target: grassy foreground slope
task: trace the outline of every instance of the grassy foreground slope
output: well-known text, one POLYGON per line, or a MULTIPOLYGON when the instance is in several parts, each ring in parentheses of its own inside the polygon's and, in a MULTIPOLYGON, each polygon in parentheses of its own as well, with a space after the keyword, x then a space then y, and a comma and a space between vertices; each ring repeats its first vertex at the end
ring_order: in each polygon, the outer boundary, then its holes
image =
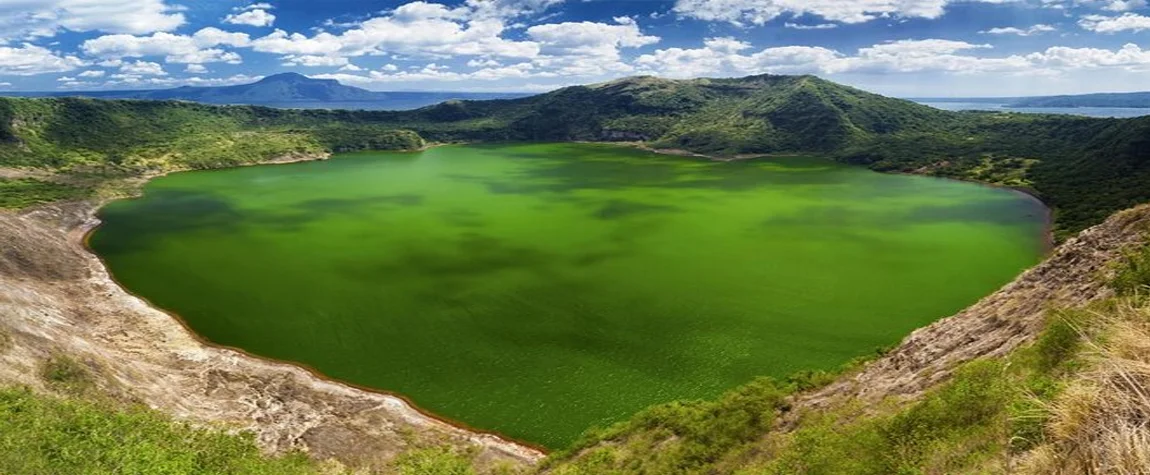
MULTIPOLYGON (((588 86, 576 86, 522 99, 450 102, 411 111, 302 111, 243 106, 216 107, 180 102, 114 101, 68 98, 38 99, 0 99, 0 167, 27 166, 60 169, 93 179, 159 170, 232 166, 276 157, 364 149, 407 150, 422 147, 424 139, 435 142, 478 141, 639 141, 656 148, 670 148, 720 156, 800 152, 822 154, 882 171, 926 174, 1025 188, 1037 194, 1056 210, 1056 230, 1061 238, 1097 223, 1113 212, 1150 200, 1150 118, 1103 119, 1066 116, 942 111, 908 101, 884 97, 809 76, 760 76, 732 79, 667 80, 643 76, 588 86)), ((44 188, 41 200, 27 197, 40 191, 32 184, 0 181, 0 191, 21 186, 24 199, 0 198, 7 207, 60 197, 60 189, 44 188)))
MULTIPOLYGON (((1112 217, 1090 245, 1074 241, 1057 266, 1045 265, 1031 283, 1014 289, 1012 299, 1036 298, 1034 282, 1056 280, 1066 264, 1098 251, 1097 243, 1124 234, 1133 238, 1110 267, 1088 271, 1104 297, 1088 303, 1048 309, 1037 337, 1011 351, 957 361, 949 376, 926 386, 916 398, 897 393, 873 401, 840 396, 817 405, 797 406, 821 385, 852 380, 865 386, 881 384, 859 375, 804 374, 785 381, 759 380, 714 401, 687 401, 652 407, 626 422, 588 434, 580 444, 551 456, 542 467, 544 473, 566 475, 655 473, 763 475, 786 474, 1083 474, 1142 474, 1150 470, 1150 320, 1150 224, 1150 206, 1112 217)), ((1025 305, 1016 299, 1007 305, 1021 309, 1025 305)), ((1046 308, 1051 302, 1040 298, 1035 303, 1046 308)), ((1026 325, 1017 319, 1005 325, 1026 325)))
MULTIPOLYGON (((566 89, 524 99, 452 102, 408 112, 288 111, 243 106, 216 107, 174 102, 102 101, 79 99, 0 99, 0 171, 16 171, 0 181, 0 206, 11 207, 88 195, 114 180, 167 170, 232 166, 280 157, 366 148, 407 150, 431 141, 560 140, 627 140, 718 155, 753 153, 819 152, 880 170, 921 173, 1032 188, 1056 208, 1059 228, 1065 234, 1098 222, 1114 211, 1150 198, 1150 119, 1094 119, 1060 116, 945 112, 852 89, 810 77, 758 76, 740 79, 675 81, 640 78, 566 89)), ((963 365, 913 401, 889 400, 877 407, 846 405, 791 415, 794 398, 835 380, 835 374, 803 374, 785 381, 758 380, 716 401, 676 403, 650 408, 624 424, 589 434, 581 444, 555 456, 541 470, 556 473, 1008 473, 1022 469, 1034 473, 1136 473, 1150 463, 1147 408, 1150 316, 1144 293, 1150 281, 1150 251, 1134 251, 1109 282, 1118 296, 1087 308, 1051 312, 1044 334, 1030 347, 963 365)), ((319 469, 294 459, 254 460, 247 442, 193 433, 159 419, 9 391, 0 394, 0 409, 17 408, 0 433, 20 434, 22 423, 38 431, 2 444, 16 462, 44 460, 45 467, 91 467, 59 464, 53 446, 86 452, 94 440, 76 427, 119 427, 122 433, 143 432, 141 443, 160 452, 132 451, 183 465, 223 448, 219 466, 306 471, 319 469), (190 456, 172 440, 215 440, 190 456)), ((430 451, 399 460, 398 473, 470 473, 453 454, 430 451)))

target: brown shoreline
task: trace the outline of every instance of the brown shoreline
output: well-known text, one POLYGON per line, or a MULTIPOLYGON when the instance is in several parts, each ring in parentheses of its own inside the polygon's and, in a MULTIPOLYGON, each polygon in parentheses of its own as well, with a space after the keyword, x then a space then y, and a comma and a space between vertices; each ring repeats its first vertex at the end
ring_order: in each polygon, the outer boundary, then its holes
MULTIPOLYGON (((81 242, 82 247, 103 266, 109 278, 127 294, 142 301, 150 307, 167 315, 180 325, 191 337, 204 346, 234 352, 246 357, 274 364, 292 366, 303 370, 318 379, 367 392, 396 398, 401 400, 413 410, 424 416, 466 431, 482 435, 492 436, 506 442, 530 448, 545 455, 551 450, 538 444, 515 439, 495 431, 476 428, 465 423, 436 414, 419 406, 407 396, 383 389, 368 387, 329 376, 304 363, 257 355, 241 348, 215 343, 205 338, 193 329, 181 315, 158 306, 146 298, 134 293, 115 278, 114 274, 110 272, 106 262, 89 246, 89 238, 102 223, 92 214, 91 221, 95 223, 89 227, 86 223, 81 242)), ((95 207, 90 211, 94 213, 100 207, 95 207)), ((302 161, 282 163, 298 163, 302 161)))
MULTIPOLYGON (((192 328, 183 317, 176 313, 159 307, 149 300, 133 292, 119 282, 109 270, 106 262, 89 246, 89 238, 102 223, 95 215, 98 210, 112 201, 138 198, 138 194, 93 201, 86 210, 89 219, 84 223, 79 245, 102 266, 109 279, 124 292, 174 320, 185 332, 200 344, 206 347, 234 352, 244 357, 268 363, 295 367, 317 379, 365 392, 395 398, 404 402, 409 408, 423 416, 474 434, 492 437, 510 444, 518 445, 537 452, 541 456, 546 455, 550 450, 538 444, 515 439, 495 431, 476 428, 462 422, 436 414, 421 407, 405 395, 382 389, 369 387, 331 377, 304 363, 261 356, 236 347, 215 343, 203 337, 192 328)), ((701 158, 719 162, 786 156, 794 156, 794 154, 749 154, 723 158, 681 150, 653 148, 638 142, 586 142, 631 147, 657 154, 701 158)), ((975 181, 910 173, 905 173, 909 175, 948 179, 997 188, 1004 188, 1028 197, 1041 205, 1044 211, 1044 258, 1054 249, 1052 230, 1052 210, 1032 191, 1018 188, 975 181)), ((279 158, 261 162, 242 164, 234 167, 265 165, 289 164, 329 159, 330 154, 293 156, 287 159, 279 158)), ((185 170, 181 169, 148 174, 137 178, 141 185, 154 178, 178 172, 203 170, 185 170)), ((448 143, 429 143, 419 149, 409 152, 421 152, 437 147, 460 144, 448 143)))
MULTIPOLYGON (((143 302, 149 307, 165 314, 171 318, 196 341, 207 347, 235 352, 246 357, 269 363, 296 367, 318 379, 366 392, 400 399, 412 409, 423 416, 471 433, 490 436, 509 443, 525 447, 545 455, 549 452, 547 448, 535 443, 515 439, 495 431, 476 428, 461 421, 454 420, 434 413, 421 407, 405 395, 382 389, 369 387, 331 377, 304 363, 267 357, 251 353, 243 349, 213 342, 207 339, 194 330, 181 315, 158 306, 146 298, 135 293, 118 281, 103 258, 92 249, 89 243, 90 236, 103 224, 96 215, 99 209, 114 201, 139 198, 139 194, 95 201, 85 211, 88 217, 81 229, 80 245, 89 255, 98 261, 111 281, 127 294, 143 302)), ((234 167, 268 165, 283 165, 326 160, 330 158, 331 154, 324 154, 312 157, 302 156, 239 165, 234 167)), ((152 179, 173 173, 211 170, 170 170, 159 173, 145 175, 141 182, 141 186, 152 179)), ((427 145, 413 152, 419 152, 449 144, 436 143, 427 145)))

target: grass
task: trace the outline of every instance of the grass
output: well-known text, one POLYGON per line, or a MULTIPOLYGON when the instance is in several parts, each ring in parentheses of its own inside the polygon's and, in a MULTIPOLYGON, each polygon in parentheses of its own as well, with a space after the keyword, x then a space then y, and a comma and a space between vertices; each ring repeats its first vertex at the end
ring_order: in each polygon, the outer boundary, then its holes
POLYGON ((13 208, 17 209, 39 204, 68 199, 77 199, 86 196, 88 192, 84 188, 26 178, 24 179, 0 179, 0 208, 13 208))
POLYGON ((953 377, 909 404, 892 398, 876 405, 847 404, 802 414, 792 431, 779 431, 771 424, 773 412, 787 410, 786 393, 818 386, 827 376, 799 375, 785 388, 770 382, 756 383, 770 391, 743 390, 717 402, 673 405, 649 410, 629 422, 592 435, 573 450, 554 454, 545 466, 552 473, 567 475, 599 473, 735 473, 740 475, 779 474, 883 474, 1004 473, 1144 474, 1150 465, 1150 301, 1145 290, 1150 283, 1150 245, 1133 250, 1118 264, 1112 284, 1119 295, 1081 309, 1051 310, 1046 326, 1034 343, 1004 357, 977 359, 955 369, 953 377), (746 404, 748 395, 757 403, 746 404))
POLYGON ((1126 295, 1150 290, 1150 245, 1143 245, 1127 251, 1119 263, 1114 276, 1110 284, 1118 293, 1126 295))
POLYGON ((408 451, 396 458, 392 467, 397 475, 475 475, 476 473, 472 465, 473 454, 460 453, 451 449, 440 447, 433 447, 408 451))
MULTIPOLYGON (((218 474, 282 475, 319 473, 317 467, 300 453, 279 457, 268 457, 261 454, 250 435, 232 435, 217 431, 194 428, 171 420, 145 408, 110 409, 95 402, 38 395, 25 388, 0 389, 0 473, 13 475, 130 474, 218 474)), ((70 364, 57 364, 46 370, 50 377, 71 382, 77 376, 70 364)))
POLYGON ((41 377, 51 389, 68 394, 79 394, 87 392, 94 388, 95 381, 91 371, 84 363, 65 355, 57 355, 45 361, 41 367, 41 377))

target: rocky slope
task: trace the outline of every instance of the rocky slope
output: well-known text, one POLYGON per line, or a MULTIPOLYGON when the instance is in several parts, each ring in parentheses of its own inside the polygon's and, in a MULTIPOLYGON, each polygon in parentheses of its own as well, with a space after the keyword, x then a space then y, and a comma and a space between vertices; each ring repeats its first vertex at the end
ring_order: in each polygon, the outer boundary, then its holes
MULTIPOLYGON (((544 472, 567 475, 599 473, 710 473, 855 473, 836 471, 850 462, 827 461, 839 469, 809 467, 798 470, 779 458, 828 447, 820 438, 846 431, 846 424, 878 424, 893 417, 903 417, 922 400, 939 396, 971 362, 1010 362, 1019 349, 1034 341, 1048 326, 1051 309, 1078 309, 1115 296, 1107 281, 1132 247, 1150 240, 1150 204, 1120 213, 1064 243, 1047 259, 995 293, 963 311, 912 333, 885 355, 857 369, 850 370, 817 389, 792 393, 773 383, 756 383, 735 391, 715 402, 679 403, 653 408, 624 424, 605 431, 570 452, 558 454, 545 464, 544 472), (818 433, 828 416, 835 423, 834 431, 818 433), (801 433, 802 448, 795 448, 791 435, 801 433)), ((1014 473, 1009 469, 1028 454, 1010 450, 980 468, 977 473, 1014 473)), ((885 457, 902 465, 907 473, 952 473, 925 470, 920 461, 901 453, 889 453, 885 457)), ((958 459, 971 455, 962 443, 933 447, 958 459)), ((916 430, 926 436, 945 420, 930 420, 916 430)), ((979 417, 975 411, 960 407, 954 415, 960 420, 979 417)), ((887 445, 913 445, 920 436, 910 435, 908 440, 887 445)), ((907 426, 885 426, 887 430, 907 430, 907 426)), ((1008 376, 1004 373, 990 377, 991 382, 1008 376)), ((824 456, 843 457, 842 453, 831 451, 824 456)))
POLYGON ((261 446, 273 452, 300 448, 320 458, 334 458, 354 466, 383 466, 400 452, 413 447, 447 445, 477 451, 479 467, 530 465, 543 456, 539 451, 489 435, 461 429, 420 412, 399 397, 362 390, 321 379, 301 367, 261 360, 236 351, 210 346, 197 339, 173 317, 132 296, 111 280, 101 261, 81 244, 87 231, 95 225, 93 202, 45 206, 26 212, 0 211, 0 332, 9 342, 0 348, 0 385, 18 384, 49 392, 55 389, 40 378, 44 363, 61 354, 82 363, 94 376, 100 392, 125 401, 138 401, 183 420, 254 431, 261 446))

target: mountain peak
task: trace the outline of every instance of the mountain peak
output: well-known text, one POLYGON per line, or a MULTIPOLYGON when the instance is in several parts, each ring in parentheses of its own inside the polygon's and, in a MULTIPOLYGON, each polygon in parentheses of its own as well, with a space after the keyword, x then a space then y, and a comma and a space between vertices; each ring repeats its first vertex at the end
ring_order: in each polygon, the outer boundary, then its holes
POLYGON ((336 81, 326 80, 314 79, 298 73, 292 72, 286 72, 267 76, 257 82, 258 83, 271 83, 275 82, 298 83, 319 83, 334 82, 336 81))

